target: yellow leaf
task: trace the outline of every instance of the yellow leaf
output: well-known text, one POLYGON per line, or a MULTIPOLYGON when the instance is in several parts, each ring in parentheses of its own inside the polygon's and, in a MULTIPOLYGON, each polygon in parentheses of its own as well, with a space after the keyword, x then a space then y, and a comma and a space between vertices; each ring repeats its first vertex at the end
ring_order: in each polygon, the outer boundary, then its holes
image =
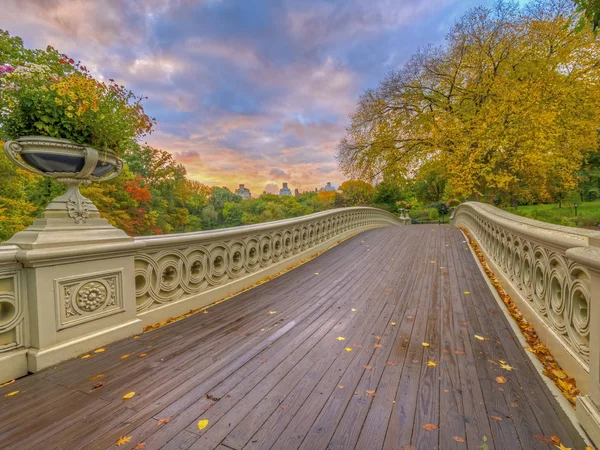
POLYGON ((319 275, 318 271, 316 274, 315 272, 315 275, 319 275))
POLYGON ((465 295, 469 295, 471 293, 469 291, 465 291, 464 293, 465 295))
POLYGON ((556 445, 554 446, 560 450, 572 450, 572 448, 566 447, 562 445, 564 444, 560 443, 558 444, 560 445, 556 445))
POLYGON ((9 393, 4 396, 5 397, 10 397, 15 395, 19 393, 20 391, 18 390, 16 391, 14 391, 9 393))
POLYGON ((369 395, 374 396, 376 391, 374 390, 367 390, 365 391, 367 395, 369 395))
POLYGON ((203 313, 204 314, 208 314, 208 310, 204 310, 203 313))
POLYGON ((422 346, 425 347, 429 347, 430 345, 430 344, 426 342, 422 342, 422 346))
POLYGON ((101 353, 107 350, 105 349, 107 348, 100 348, 95 350, 94 349, 94 353, 101 353))
POLYGON ((82 359, 86 359, 91 357, 91 355, 87 354, 85 355, 84 355, 80 358, 82 359))
POLYGON ((393 326, 396 326, 396 322, 391 322, 392 327, 393 326))
POLYGON ((515 368, 507 364, 502 363, 500 366, 504 369, 508 371, 511 371, 515 368))
POLYGON ((345 339, 344 337, 340 336, 338 336, 337 339, 339 341, 344 341, 345 339))
POLYGON ((344 349, 348 352, 352 352, 352 348, 351 347, 347 347, 344 349))
POLYGON ((125 444, 131 441, 131 437, 129 436, 121 436, 118 441, 117 440, 116 446, 120 446, 125 444))
POLYGON ((351 311, 354 312, 358 310, 356 308, 352 308, 351 311))
POLYGON ((15 379, 11 380, 2 384, 0 384, 0 388, 7 386, 15 382, 15 379))
POLYGON ((435 261, 430 261, 431 264, 435 264, 435 261))
POLYGON ((141 336, 137 335, 132 338, 136 339, 140 339, 138 338, 141 336))
POLYGON ((124 355, 123 355, 119 358, 122 360, 127 358, 131 355, 130 354, 126 354, 124 355))
POLYGON ((474 337, 479 340, 483 341, 485 340, 489 340, 489 338, 486 338, 476 334, 475 333, 474 337))
POLYGON ((123 396, 123 399, 131 399, 136 393, 132 391, 133 392, 130 392, 123 396))
POLYGON ((427 366, 436 367, 438 364, 436 362, 432 361, 428 361, 427 366))
POLYGON ((100 374, 93 376, 88 380, 93 381, 104 376, 104 374, 100 374))
POLYGON ((504 419, 498 416, 489 416, 493 419, 497 421, 501 421, 504 419))
POLYGON ((270 316, 271 315, 276 314, 276 311, 269 311, 270 316))
POLYGON ((209 422, 208 420, 200 420, 197 425, 199 430, 202 430, 208 426, 209 422))
POLYGON ((342 385, 338 385, 338 388, 342 389, 345 387, 342 385))
POLYGON ((505 381, 507 381, 505 377, 499 376, 495 378, 496 382, 502 384, 507 382, 505 381))
POLYGON ((138 356, 140 357, 144 357, 148 355, 145 353, 143 353, 138 356))

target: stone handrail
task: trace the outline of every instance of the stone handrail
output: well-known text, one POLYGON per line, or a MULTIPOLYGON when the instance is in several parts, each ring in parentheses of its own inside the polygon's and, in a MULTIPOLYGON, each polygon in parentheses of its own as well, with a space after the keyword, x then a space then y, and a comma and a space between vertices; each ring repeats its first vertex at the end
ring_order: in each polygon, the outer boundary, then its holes
POLYGON ((260 224, 210 231, 136 238, 136 243, 141 244, 135 256, 135 277, 137 310, 145 325, 176 316, 234 293, 315 253, 347 235, 380 226, 402 224, 397 217, 385 211, 366 207, 353 207, 326 211, 295 218, 260 224))
POLYGON ((42 232, 49 219, 42 219, 0 247, 0 383, 24 375, 141 332, 147 326, 166 321, 234 294, 319 252, 346 237, 371 228, 403 224, 396 216, 380 209, 364 207, 331 210, 291 219, 211 231, 132 238, 98 219, 83 227, 67 218, 54 219, 51 230, 42 232))
POLYGON ((600 442, 600 414, 595 405, 600 405, 600 305, 600 233, 595 231, 554 225, 518 216, 486 204, 474 202, 460 204, 453 216, 453 224, 468 230, 483 252, 488 264, 504 288, 519 308, 526 320, 533 325, 540 338, 566 372, 576 379, 578 387, 584 395, 578 398, 577 417, 595 442, 600 442))

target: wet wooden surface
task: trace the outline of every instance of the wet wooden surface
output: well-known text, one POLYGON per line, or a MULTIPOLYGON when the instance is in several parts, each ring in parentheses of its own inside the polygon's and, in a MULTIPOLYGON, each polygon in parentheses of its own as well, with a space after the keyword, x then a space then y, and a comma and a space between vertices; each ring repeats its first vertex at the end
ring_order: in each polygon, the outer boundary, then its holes
POLYGON ((71 360, 0 389, 0 447, 19 449, 113 449, 121 437, 131 438, 118 449, 296 449, 480 449, 549 449, 539 438, 558 435, 566 447, 576 447, 556 413, 556 403, 519 344, 478 269, 460 231, 450 226, 412 226, 375 229, 355 236, 299 268, 189 318, 148 333, 107 346, 105 351, 89 358, 71 360), (497 361, 504 360, 515 370, 503 370, 497 361), (135 397, 124 401, 123 396, 133 390, 135 397), (198 421, 209 421, 200 431, 198 421), (505 377, 506 383, 497 383, 497 377, 505 377), (4 397, 17 389, 18 395, 4 397))

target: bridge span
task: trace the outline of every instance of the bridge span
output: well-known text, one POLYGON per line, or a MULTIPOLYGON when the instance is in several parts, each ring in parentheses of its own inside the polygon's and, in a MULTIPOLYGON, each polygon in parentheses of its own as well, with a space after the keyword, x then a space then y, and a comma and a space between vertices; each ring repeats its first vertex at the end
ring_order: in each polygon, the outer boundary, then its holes
MULTIPOLYGON (((524 349, 489 286, 460 230, 450 225, 379 227, 359 233, 293 270, 177 322, 103 346, 60 364, 53 364, 0 389, 0 447, 19 449, 133 448, 256 449, 510 449, 584 448, 585 444, 557 398, 524 349)), ((143 291, 143 279, 136 279, 137 294, 143 291)), ((138 294, 138 308, 147 300, 138 294)))

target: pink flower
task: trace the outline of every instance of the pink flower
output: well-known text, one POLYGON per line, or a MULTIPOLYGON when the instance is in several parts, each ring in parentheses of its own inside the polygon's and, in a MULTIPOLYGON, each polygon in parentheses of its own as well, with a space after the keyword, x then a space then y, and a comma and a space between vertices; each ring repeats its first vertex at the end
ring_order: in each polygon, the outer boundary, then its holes
POLYGON ((5 65, 0 65, 0 74, 6 73, 10 73, 14 72, 15 69, 9 64, 3 64, 5 65))

